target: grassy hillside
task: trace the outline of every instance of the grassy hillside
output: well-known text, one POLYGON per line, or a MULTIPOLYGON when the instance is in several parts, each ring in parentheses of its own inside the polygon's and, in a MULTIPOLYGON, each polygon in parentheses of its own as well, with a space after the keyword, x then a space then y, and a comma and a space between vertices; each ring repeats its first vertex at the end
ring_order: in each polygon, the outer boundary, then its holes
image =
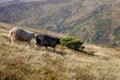
MULTIPOLYGON (((60 45, 57 46, 57 52, 53 52, 53 49, 49 48, 49 51, 46 51, 44 47, 38 48, 36 45, 35 47, 35 42, 34 38, 29 46, 27 43, 17 42, 12 44, 10 43, 10 39, 7 37, 8 33, 8 32, 13 26, 13 25, 2 23, 0 23, 0 80, 119 80, 120 78, 120 71, 119 73, 120 67, 120 51, 119 47, 118 49, 102 47, 91 44, 89 44, 85 43, 85 51, 92 52, 93 54, 94 55, 85 54, 84 52, 80 52, 69 49, 60 45)), ((43 33, 45 32, 48 33, 46 31, 38 30, 29 28, 25 28, 35 32, 39 32, 39 31, 43 33)))
POLYGON ((120 0, 115 1, 113 0, 104 0, 106 1, 100 0, 65 0, 61 0, 57 2, 54 1, 56 0, 47 0, 49 1, 41 2, 42 1, 35 2, 37 1, 31 2, 24 2, 18 3, 16 2, 12 3, 8 3, 0 4, 0 21, 8 23, 12 23, 17 25, 19 26, 23 26, 36 27, 38 28, 52 31, 66 34, 70 35, 85 41, 97 44, 100 44, 112 46, 120 46, 119 38, 120 38, 119 30, 120 22, 119 18, 120 16, 119 12, 120 6, 120 0))
POLYGON ((7 2, 26 2, 35 1, 48 2, 53 2, 54 3, 63 1, 66 2, 68 0, 0 0, 0 3, 7 2))
POLYGON ((106 44, 112 46, 120 46, 119 41, 120 34, 118 33, 119 31, 119 24, 120 26, 119 17, 120 17, 119 15, 119 11, 120 5, 119 7, 120 2, 119 1, 117 2, 112 2, 114 3, 111 2, 100 7, 96 10, 93 12, 92 13, 92 14, 86 17, 82 20, 80 20, 74 23, 76 24, 72 25, 75 26, 74 31, 70 33, 75 33, 71 35, 75 36, 81 33, 81 34, 83 34, 78 37, 81 38, 82 40, 82 38, 89 42, 101 44, 106 44), (119 36, 114 35, 116 34, 119 36), (77 31, 78 29, 79 31, 79 32, 77 31))

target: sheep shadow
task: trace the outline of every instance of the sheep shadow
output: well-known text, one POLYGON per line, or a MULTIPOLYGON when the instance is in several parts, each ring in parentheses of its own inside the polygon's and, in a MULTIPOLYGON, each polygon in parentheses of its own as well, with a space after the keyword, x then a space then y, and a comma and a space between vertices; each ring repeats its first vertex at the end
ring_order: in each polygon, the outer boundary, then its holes
POLYGON ((62 56, 68 54, 66 52, 60 51, 56 51, 55 53, 62 55, 62 56))
POLYGON ((88 55, 95 56, 94 53, 94 51, 87 51, 83 49, 81 49, 76 51, 81 52, 88 55))
POLYGON ((50 52, 62 55, 63 56, 67 54, 67 53, 63 51, 59 51, 57 50, 55 51, 51 49, 47 49, 48 52, 50 52))

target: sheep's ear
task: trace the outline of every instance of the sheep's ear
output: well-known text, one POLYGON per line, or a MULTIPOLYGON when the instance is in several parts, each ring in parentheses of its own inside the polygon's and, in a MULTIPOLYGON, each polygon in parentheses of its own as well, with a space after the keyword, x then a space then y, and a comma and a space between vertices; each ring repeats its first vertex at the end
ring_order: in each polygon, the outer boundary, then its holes
POLYGON ((40 36, 38 36, 38 39, 40 39, 40 36))

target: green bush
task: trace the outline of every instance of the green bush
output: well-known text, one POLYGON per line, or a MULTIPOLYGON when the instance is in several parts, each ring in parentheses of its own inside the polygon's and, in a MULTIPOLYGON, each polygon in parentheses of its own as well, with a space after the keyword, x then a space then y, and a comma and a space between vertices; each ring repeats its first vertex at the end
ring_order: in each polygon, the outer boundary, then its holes
POLYGON ((60 40, 61 44, 67 46, 67 47, 75 50, 79 50, 80 49, 82 44, 84 43, 79 40, 72 37, 68 37, 66 38, 61 38, 60 40))

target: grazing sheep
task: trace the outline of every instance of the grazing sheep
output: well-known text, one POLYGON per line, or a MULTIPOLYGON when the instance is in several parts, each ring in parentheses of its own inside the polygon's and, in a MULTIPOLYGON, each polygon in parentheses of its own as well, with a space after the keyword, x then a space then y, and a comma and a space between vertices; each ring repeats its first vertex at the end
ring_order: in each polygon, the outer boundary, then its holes
POLYGON ((54 52, 55 50, 56 45, 59 44, 60 44, 60 39, 59 38, 55 38, 48 35, 43 34, 40 34, 36 35, 36 45, 39 46, 45 46, 46 47, 46 51, 48 46, 49 46, 54 48, 54 52))
POLYGON ((17 40, 21 41, 25 41, 29 43, 30 43, 31 39, 34 38, 35 38, 35 36, 33 32, 27 31, 23 29, 18 27, 16 27, 12 28, 9 32, 9 36, 11 39, 11 41, 16 41, 17 40))

